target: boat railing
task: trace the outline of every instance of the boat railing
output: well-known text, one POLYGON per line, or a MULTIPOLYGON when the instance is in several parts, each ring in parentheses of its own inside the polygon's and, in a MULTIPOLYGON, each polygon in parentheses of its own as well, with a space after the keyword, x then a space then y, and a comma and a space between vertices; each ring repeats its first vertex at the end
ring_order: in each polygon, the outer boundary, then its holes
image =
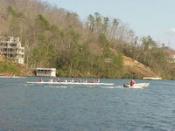
MULTIPOLYGON (((100 79, 88 79, 90 80, 86 79, 63 79, 57 78, 59 79, 52 79, 54 78, 50 79, 49 78, 48 82, 61 82, 74 83, 100 83, 100 79)), ((44 81, 41 77, 39 81, 40 82, 44 82, 44 81)))

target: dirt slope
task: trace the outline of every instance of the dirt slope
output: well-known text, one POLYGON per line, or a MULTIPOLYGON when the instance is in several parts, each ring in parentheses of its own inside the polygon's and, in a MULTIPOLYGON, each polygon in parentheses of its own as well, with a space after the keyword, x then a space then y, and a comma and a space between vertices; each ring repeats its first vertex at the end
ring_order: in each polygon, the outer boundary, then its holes
POLYGON ((138 76, 139 78, 148 77, 158 77, 159 75, 154 72, 148 67, 137 61, 128 57, 125 56, 123 57, 124 61, 124 67, 127 73, 128 72, 129 74, 133 74, 134 76, 138 76))

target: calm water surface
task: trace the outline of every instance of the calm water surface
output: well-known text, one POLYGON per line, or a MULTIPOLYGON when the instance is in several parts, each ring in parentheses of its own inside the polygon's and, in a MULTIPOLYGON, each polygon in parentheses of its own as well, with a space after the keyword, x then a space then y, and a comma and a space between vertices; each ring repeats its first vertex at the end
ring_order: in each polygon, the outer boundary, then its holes
POLYGON ((95 88, 83 86, 47 86, 39 85, 41 86, 25 84, 28 81, 36 81, 38 78, 26 78, 22 79, 0 79, 0 131, 71 131, 175 131, 175 81, 141 81, 137 80, 137 82, 150 82, 150 86, 145 89, 125 89, 120 86, 128 80, 117 80, 103 79, 102 82, 114 82, 116 86, 110 87, 106 86, 96 87, 95 88))

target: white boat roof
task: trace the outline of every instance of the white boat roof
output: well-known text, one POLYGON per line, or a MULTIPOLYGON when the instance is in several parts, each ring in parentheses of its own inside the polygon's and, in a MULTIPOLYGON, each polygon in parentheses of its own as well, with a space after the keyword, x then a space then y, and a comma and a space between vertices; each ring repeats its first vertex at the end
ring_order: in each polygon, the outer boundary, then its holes
POLYGON ((36 70, 56 70, 56 68, 33 68, 36 70))

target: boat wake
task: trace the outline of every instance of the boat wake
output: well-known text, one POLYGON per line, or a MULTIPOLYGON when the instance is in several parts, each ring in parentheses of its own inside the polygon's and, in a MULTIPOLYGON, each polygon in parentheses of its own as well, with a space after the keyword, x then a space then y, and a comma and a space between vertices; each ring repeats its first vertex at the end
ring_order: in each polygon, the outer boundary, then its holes
POLYGON ((114 86, 102 86, 101 88, 113 89, 122 88, 124 87, 120 85, 116 86, 118 85, 114 86))

